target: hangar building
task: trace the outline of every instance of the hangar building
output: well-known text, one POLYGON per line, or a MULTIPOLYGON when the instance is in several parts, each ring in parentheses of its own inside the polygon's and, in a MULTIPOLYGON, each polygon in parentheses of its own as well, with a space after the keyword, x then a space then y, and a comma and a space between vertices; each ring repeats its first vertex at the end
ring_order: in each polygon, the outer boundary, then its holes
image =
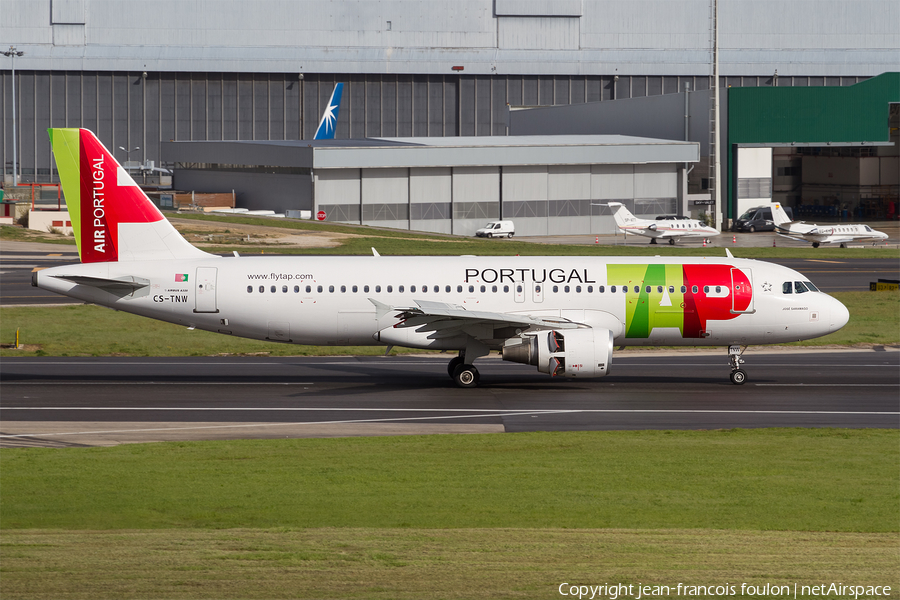
POLYGON ((615 231, 614 221, 602 204, 611 200, 624 202, 636 215, 680 213, 686 199, 685 164, 699 160, 698 143, 603 135, 550 136, 406 138, 296 142, 163 142, 163 152, 176 160, 175 186, 181 189, 205 188, 234 189, 243 208, 306 209, 330 221, 468 235, 492 219, 514 219, 518 235, 609 233, 615 231))
MULTIPOLYGON (((509 108, 557 106, 648 97, 710 89, 711 0, 456 0, 452 2, 424 2, 417 0, 306 0, 302 2, 226 0, 111 3, 107 0, 4 0, 0 39, 16 51, 0 58, 0 155, 6 183, 20 172, 22 181, 57 181, 46 131, 47 127, 88 127, 124 162, 143 167, 171 166, 177 160, 162 151, 168 141, 283 141, 311 139, 335 81, 346 82, 337 139, 507 136, 509 108)), ((851 85, 896 68, 900 51, 900 5, 894 0, 828 0, 811 11, 808 0, 731 0, 718 4, 720 87, 839 87, 851 85)))

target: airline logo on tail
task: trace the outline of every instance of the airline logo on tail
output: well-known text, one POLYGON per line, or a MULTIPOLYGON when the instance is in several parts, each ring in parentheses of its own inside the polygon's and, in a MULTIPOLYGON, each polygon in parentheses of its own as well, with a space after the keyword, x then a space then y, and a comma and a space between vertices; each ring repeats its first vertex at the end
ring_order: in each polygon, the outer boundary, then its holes
POLYGON ((49 133, 82 263, 118 261, 119 255, 119 223, 152 223, 163 220, 163 216, 111 154, 90 131, 81 129, 50 129, 49 133))
POLYGON ((337 83, 334 89, 314 137, 314 139, 334 139, 336 124, 339 112, 339 108, 341 100, 343 83, 337 83))

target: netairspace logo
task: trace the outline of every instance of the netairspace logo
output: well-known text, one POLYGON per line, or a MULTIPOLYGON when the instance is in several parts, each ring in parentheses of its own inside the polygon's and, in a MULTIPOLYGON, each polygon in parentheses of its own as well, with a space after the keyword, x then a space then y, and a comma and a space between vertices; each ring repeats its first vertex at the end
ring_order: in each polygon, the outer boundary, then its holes
POLYGON ((616 584, 590 585, 580 585, 564 582, 558 586, 558 591, 561 596, 593 600, 616 600, 622 598, 630 598, 637 600, 677 596, 694 597, 715 597, 730 596, 780 598, 815 598, 824 597, 851 598, 855 600, 862 598, 875 598, 891 595, 891 586, 863 585, 848 585, 841 582, 812 585, 803 585, 796 583, 786 585, 770 584, 749 584, 691 585, 680 583, 673 585, 616 584))

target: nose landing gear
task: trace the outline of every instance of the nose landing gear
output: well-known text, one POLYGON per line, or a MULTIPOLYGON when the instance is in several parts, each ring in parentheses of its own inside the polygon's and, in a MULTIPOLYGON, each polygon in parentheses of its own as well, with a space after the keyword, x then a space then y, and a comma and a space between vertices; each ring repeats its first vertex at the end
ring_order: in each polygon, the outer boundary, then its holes
POLYGON ((731 382, 736 385, 741 385, 745 383, 746 379, 746 373, 738 366, 745 362, 741 357, 743 351, 739 345, 733 345, 728 347, 729 358, 729 362, 732 370, 730 376, 731 382))

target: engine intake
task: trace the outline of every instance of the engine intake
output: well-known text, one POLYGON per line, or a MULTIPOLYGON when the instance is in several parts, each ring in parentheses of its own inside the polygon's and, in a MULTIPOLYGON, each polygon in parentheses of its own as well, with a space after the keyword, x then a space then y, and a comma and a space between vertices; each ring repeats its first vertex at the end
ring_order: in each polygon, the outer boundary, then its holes
POLYGON ((576 377, 602 377, 608 374, 611 365, 614 342, 614 335, 609 329, 597 328, 542 331, 536 334, 509 340, 502 349, 503 360, 536 366, 539 371, 555 376, 576 377))

